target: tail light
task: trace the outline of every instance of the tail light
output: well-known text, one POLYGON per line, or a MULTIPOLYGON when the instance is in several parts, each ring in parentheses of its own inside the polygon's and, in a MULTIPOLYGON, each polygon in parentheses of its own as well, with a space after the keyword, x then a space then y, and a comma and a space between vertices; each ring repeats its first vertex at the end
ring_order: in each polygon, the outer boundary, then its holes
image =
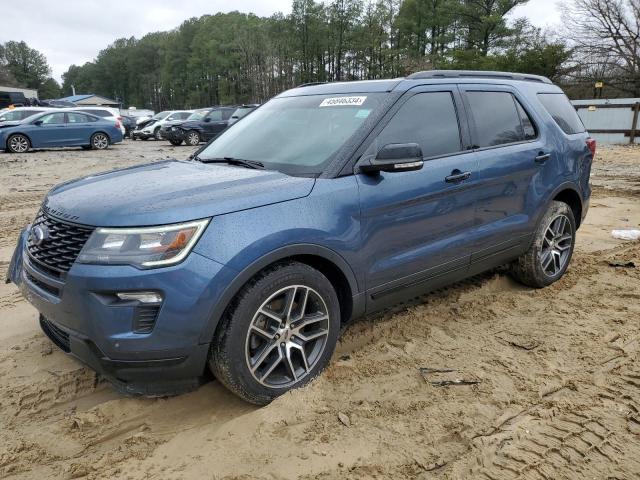
POLYGON ((121 128, 121 124, 119 120, 116 120, 115 124, 116 126, 116 128, 121 128))
POLYGON ((592 138, 588 138, 586 141, 586 144, 588 148, 594 157, 595 157, 596 149, 596 140, 592 138))

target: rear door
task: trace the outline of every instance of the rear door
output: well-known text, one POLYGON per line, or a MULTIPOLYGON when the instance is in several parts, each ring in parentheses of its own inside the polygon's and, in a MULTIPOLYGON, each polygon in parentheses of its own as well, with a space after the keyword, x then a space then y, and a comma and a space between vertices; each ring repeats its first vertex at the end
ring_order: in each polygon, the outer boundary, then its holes
POLYGON ((473 152, 465 150, 468 145, 468 129, 461 100, 456 86, 439 85, 418 87, 405 94, 372 134, 374 138, 361 159, 376 154, 384 145, 396 143, 419 143, 423 151, 424 165, 420 171, 383 173, 376 175, 357 174, 361 207, 362 261, 366 268, 366 278, 368 294, 368 309, 373 310, 397 300, 397 296, 406 296, 456 276, 464 276, 468 267, 471 243, 468 231, 473 227, 475 206, 475 188, 478 182, 477 159, 473 152))
POLYGON ((478 197, 476 206, 473 251, 471 259, 472 273, 511 259, 527 249, 534 226, 537 195, 532 191, 549 162, 553 162, 555 152, 548 150, 538 127, 539 123, 533 114, 534 110, 517 90, 509 86, 484 85, 463 85, 461 89, 469 116, 473 146, 479 169, 478 197))
POLYGON ((65 112, 55 112, 43 116, 39 118, 40 124, 32 129, 31 133, 32 143, 34 147, 44 147, 63 146, 68 144, 69 138, 66 127, 65 112))
POLYGON ((70 144, 77 145, 89 145, 90 141, 90 137, 94 129, 94 125, 88 116, 82 113, 68 112, 67 114, 67 127, 70 144))

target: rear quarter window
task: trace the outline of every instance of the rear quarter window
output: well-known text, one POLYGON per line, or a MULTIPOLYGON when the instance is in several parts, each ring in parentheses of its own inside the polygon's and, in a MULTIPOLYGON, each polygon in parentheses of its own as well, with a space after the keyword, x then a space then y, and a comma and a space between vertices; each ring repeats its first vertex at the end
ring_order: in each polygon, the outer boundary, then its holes
POLYGON ((586 130, 575 109, 565 95, 561 93, 539 93, 538 97, 541 103, 557 124, 566 134, 573 134, 582 133, 586 130))
POLYGON ((78 110, 80 111, 94 115, 105 118, 107 117, 111 117, 112 115, 109 111, 103 110, 78 110))

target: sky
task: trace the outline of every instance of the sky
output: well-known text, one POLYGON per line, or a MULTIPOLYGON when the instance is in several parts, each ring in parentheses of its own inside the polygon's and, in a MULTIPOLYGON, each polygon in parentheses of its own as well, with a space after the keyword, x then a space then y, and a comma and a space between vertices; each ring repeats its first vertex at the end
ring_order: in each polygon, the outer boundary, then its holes
MULTIPOLYGON (((80 65, 95 58, 99 51, 118 38, 140 37, 149 32, 173 29, 190 17, 236 10, 255 13, 260 16, 268 16, 276 12, 290 13, 291 0, 97 0, 20 0, 18 8, 1 8, 3 3, 12 3, 17 0, 0 0, 3 26, 0 30, 0 44, 10 40, 24 41, 47 57, 54 78, 58 81, 71 64, 80 65)), ((539 27, 548 28, 559 21, 558 0, 529 0, 528 4, 518 7, 511 13, 511 17, 528 17, 533 24, 539 27)))

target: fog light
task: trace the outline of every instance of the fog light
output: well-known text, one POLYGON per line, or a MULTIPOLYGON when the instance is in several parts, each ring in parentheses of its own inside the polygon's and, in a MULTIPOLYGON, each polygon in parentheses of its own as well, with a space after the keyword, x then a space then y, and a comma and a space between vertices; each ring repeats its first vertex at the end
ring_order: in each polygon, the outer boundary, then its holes
POLYGON ((116 293, 116 295, 120 300, 127 301, 137 301, 144 304, 158 304, 162 303, 163 298, 161 294, 156 292, 149 292, 142 291, 138 292, 124 292, 116 293))

